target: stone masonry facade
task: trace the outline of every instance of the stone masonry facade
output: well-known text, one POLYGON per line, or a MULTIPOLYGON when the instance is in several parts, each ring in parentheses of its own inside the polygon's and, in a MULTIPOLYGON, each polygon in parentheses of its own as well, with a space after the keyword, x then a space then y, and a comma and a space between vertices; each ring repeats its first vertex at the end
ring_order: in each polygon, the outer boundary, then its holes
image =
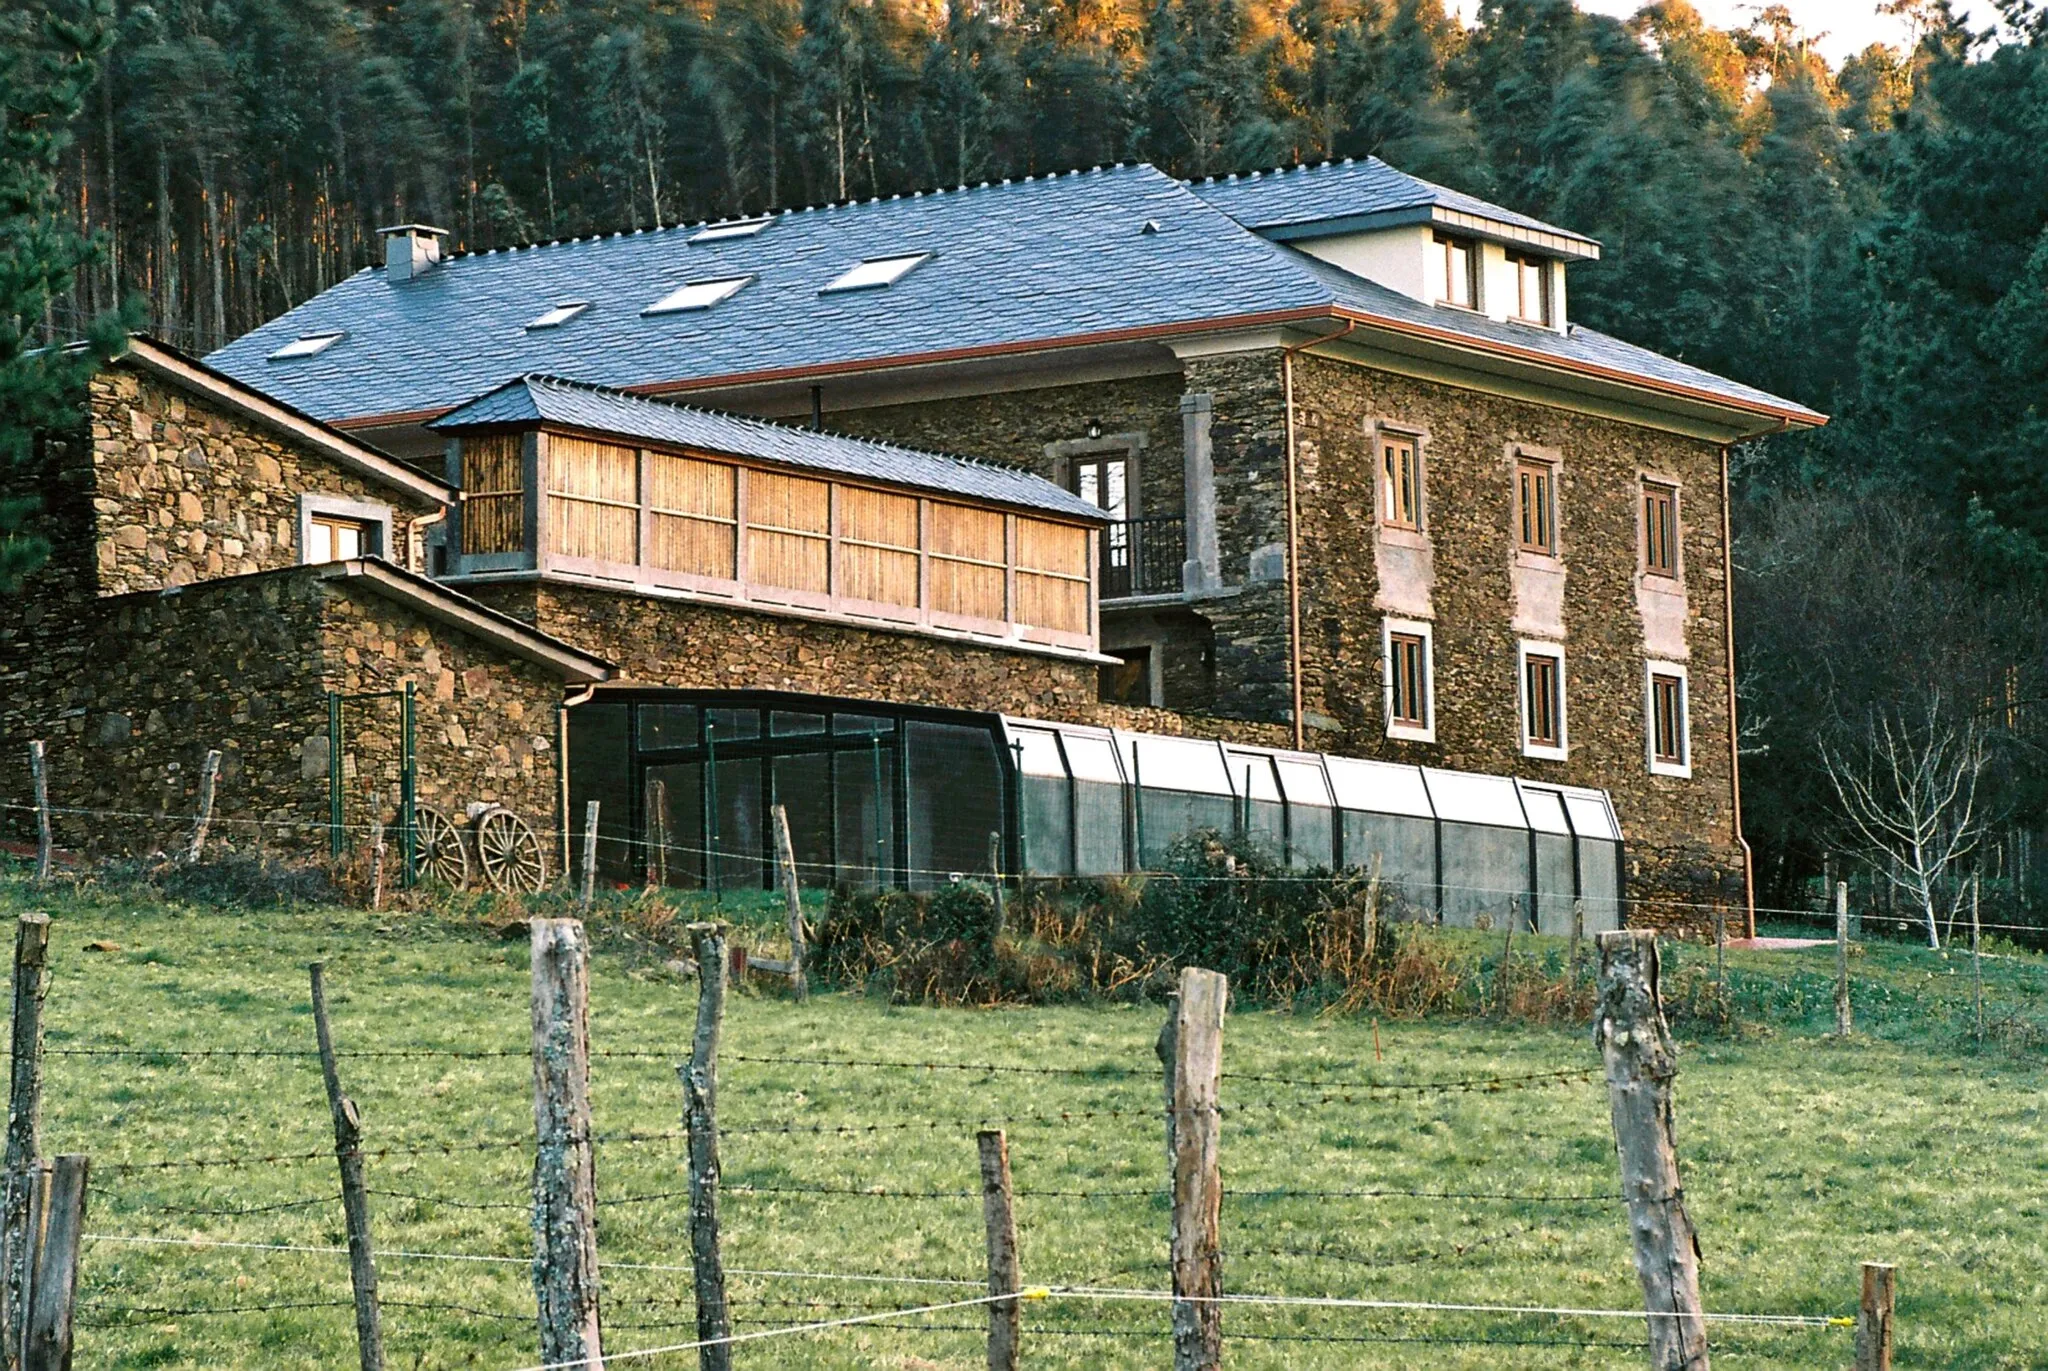
POLYGON ((413 521, 438 511, 433 505, 377 485, 211 403, 131 367, 115 366, 90 381, 94 532, 98 593, 109 595, 286 567, 298 563, 298 495, 307 492, 392 508, 392 547, 383 554, 400 565, 412 565, 413 521))
MULTIPOLYGON (((343 579, 322 579, 321 568, 309 567, 194 584, 174 594, 145 592, 107 598, 85 622, 73 621, 8 662, 0 785, 10 797, 30 794, 23 743, 45 738, 58 844, 89 853, 139 855, 172 850, 189 835, 201 762, 209 748, 223 753, 211 843, 222 849, 308 855, 326 851, 329 813, 328 689, 356 694, 415 685, 418 798, 458 813, 472 799, 505 803, 547 833, 556 825, 555 712, 562 686, 551 674, 343 579)), ((343 815, 357 839, 371 819, 394 820, 399 788, 398 706, 395 701, 351 703, 344 708, 343 815)), ((7 813, 12 837, 31 837, 34 817, 16 807, 7 813)))
MULTIPOLYGON (((1334 358, 1297 354, 1293 359, 1305 744, 1311 749, 1604 788, 1612 794, 1629 843, 1633 922, 1706 927, 1708 905, 1741 903, 1744 860, 1735 830, 1720 461, 1715 445, 1644 426, 1392 373, 1334 358), (1403 742, 1387 737, 1381 631, 1390 601, 1376 559, 1378 425, 1422 435, 1434 598, 1424 615, 1433 636, 1436 742, 1403 742), (1562 618, 1532 633, 1517 591, 1512 538, 1514 453, 1539 453, 1557 462, 1562 618), (1666 624, 1653 653, 1638 583, 1638 498, 1644 476, 1675 483, 1681 491, 1682 621, 1666 624), (1530 637, 1561 643, 1565 655, 1569 760, 1526 757, 1521 750, 1518 641, 1530 637), (1648 657, 1680 662, 1687 671, 1691 776, 1652 775, 1646 758, 1645 670, 1648 657)), ((1209 396, 1221 589, 1173 605, 1105 603, 1104 646, 1118 645, 1118 622, 1139 622, 1162 658, 1165 708, 1224 716, 1189 721, 1202 736, 1242 737, 1238 720, 1291 734, 1292 692, 1286 574, 1286 386, 1278 348, 1187 359, 1179 379, 1066 386, 834 414, 834 427, 1022 463, 1055 477, 1046 446, 1082 435, 1089 418, 1150 435, 1180 434, 1182 393, 1209 396)), ((1142 467, 1149 492, 1160 461, 1142 467)))

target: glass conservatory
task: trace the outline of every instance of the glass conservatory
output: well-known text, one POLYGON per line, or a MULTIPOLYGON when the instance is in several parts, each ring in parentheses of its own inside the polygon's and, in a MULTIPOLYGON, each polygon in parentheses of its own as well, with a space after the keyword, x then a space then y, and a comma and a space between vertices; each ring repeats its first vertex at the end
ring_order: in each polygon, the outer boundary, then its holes
MULTIPOLYGON (((1606 792, 1484 775, 979 713, 764 691, 718 692, 604 686, 568 711, 568 814, 581 818, 588 800, 600 801, 598 867, 613 879, 638 880, 653 872, 673 886, 758 890, 774 881, 773 806, 785 807, 798 868, 805 882, 926 887, 993 869, 1038 876, 1089 876, 1159 869, 1176 840, 1202 828, 1243 836, 1294 869, 1368 867, 1377 857, 1385 887, 1413 915, 1449 924, 1503 923, 1512 899, 1525 927, 1568 933, 1575 901, 1582 902, 1588 932, 1621 926, 1622 834, 1606 792)), ((570 860, 580 861, 581 832, 568 834, 570 860)))

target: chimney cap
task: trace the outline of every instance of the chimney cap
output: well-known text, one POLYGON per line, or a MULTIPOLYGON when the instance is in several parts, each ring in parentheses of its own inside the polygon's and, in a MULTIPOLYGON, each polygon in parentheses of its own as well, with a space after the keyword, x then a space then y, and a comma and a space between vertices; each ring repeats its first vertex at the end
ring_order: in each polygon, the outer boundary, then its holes
POLYGON ((380 236, 418 236, 425 235, 437 237, 448 237, 450 230, 420 223, 407 223, 382 227, 375 230, 380 236))

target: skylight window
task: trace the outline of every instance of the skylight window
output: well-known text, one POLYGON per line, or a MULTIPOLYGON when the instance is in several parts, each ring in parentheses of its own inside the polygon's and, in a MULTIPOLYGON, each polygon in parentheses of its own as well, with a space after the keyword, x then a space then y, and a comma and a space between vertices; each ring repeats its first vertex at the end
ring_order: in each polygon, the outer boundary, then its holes
POLYGON ((686 240, 693 245, 757 236, 771 221, 769 217, 753 220, 731 221, 705 226, 686 240))
POLYGON ((825 293, 886 287, 893 284, 930 257, 930 252, 907 255, 891 256, 866 260, 847 270, 823 288, 820 293, 825 293))
POLYGON ((289 360, 313 356, 323 352, 345 336, 344 331, 327 331, 303 335, 270 354, 267 360, 274 361, 289 360))
POLYGON ((589 301, 568 301, 555 305, 525 325, 526 331, 556 328, 568 322, 589 307, 589 301))
POLYGON ((755 278, 749 275, 745 276, 691 282, 679 287, 644 310, 643 314, 649 315, 707 309, 731 297, 755 278))

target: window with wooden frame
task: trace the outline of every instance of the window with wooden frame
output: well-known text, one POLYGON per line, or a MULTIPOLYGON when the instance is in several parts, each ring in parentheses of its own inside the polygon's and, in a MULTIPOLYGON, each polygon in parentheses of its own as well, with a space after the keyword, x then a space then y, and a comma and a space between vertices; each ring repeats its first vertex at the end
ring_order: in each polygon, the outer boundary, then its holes
POLYGON ((1389 618, 1386 630, 1386 736, 1420 742, 1436 742, 1436 715, 1430 646, 1430 625, 1389 618))
POLYGON ((1434 242, 1442 260, 1443 290, 1438 302, 1476 310, 1480 301, 1480 249, 1477 240, 1439 232, 1434 235, 1434 242))
POLYGON ((1669 577, 1678 576, 1678 489, 1672 484, 1645 480, 1642 487, 1642 569, 1648 574, 1669 577))
POLYGON ((1648 761, 1652 774, 1690 776, 1688 680, 1684 667, 1674 664, 1651 662, 1646 667, 1646 716, 1648 761))
POLYGON ((1521 687, 1523 750, 1526 755, 1562 758, 1566 747, 1564 681, 1564 662, 1561 650, 1552 645, 1524 644, 1521 650, 1521 687))
POLYGON ((1508 261, 1516 279, 1516 301, 1514 315, 1519 321, 1549 327, 1553 319, 1552 290, 1552 266, 1548 259, 1526 253, 1509 252, 1508 261))
POLYGON ((309 518, 304 561, 309 564, 356 559, 376 551, 373 525, 363 520, 316 513, 309 518))
POLYGON ((1420 447, 1415 437, 1409 435, 1384 433, 1380 437, 1382 476, 1381 519, 1387 527, 1419 531, 1423 514, 1423 491, 1420 447))
POLYGON ((1557 548, 1556 525, 1556 468, 1552 463, 1522 457, 1515 464, 1515 489, 1517 544, 1520 550, 1555 556, 1557 548))

